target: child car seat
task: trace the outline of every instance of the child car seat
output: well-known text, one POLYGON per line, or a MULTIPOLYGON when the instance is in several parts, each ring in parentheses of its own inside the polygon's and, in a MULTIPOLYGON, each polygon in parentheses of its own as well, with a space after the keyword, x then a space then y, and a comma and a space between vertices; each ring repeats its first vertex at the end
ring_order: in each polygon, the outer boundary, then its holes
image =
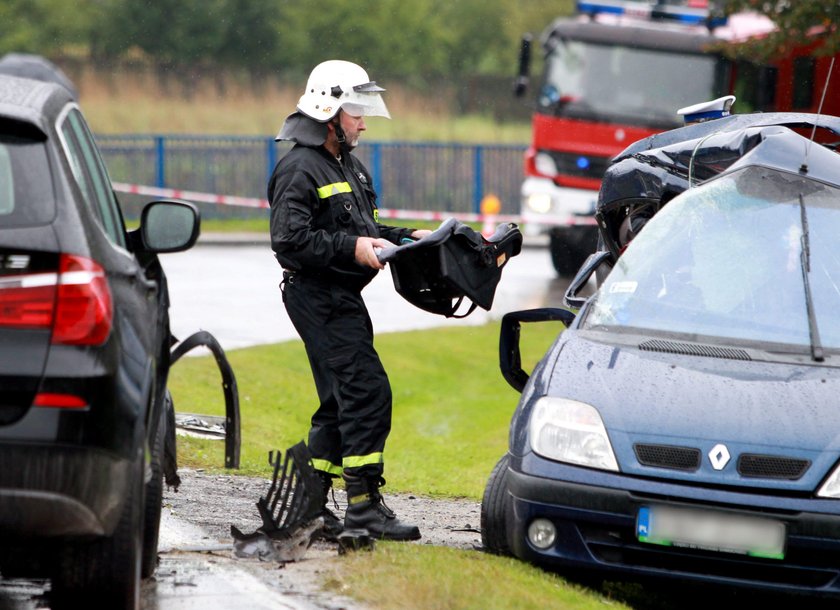
POLYGON ((396 292, 420 309, 449 317, 466 317, 479 306, 486 310, 490 309, 503 268, 511 258, 521 252, 522 235, 515 223, 506 223, 499 225, 493 235, 487 238, 461 222, 450 217, 428 236, 416 241, 383 249, 378 255, 379 261, 389 264, 396 292), (465 297, 473 302, 466 313, 456 314, 465 297))

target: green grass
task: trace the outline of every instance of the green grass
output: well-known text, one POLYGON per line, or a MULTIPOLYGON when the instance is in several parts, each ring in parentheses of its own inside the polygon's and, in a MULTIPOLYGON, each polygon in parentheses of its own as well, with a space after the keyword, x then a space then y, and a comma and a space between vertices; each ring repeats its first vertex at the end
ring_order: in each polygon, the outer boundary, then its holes
MULTIPOLYGON (((394 396, 392 431, 384 455, 389 489, 426 495, 480 498, 490 471, 507 447, 508 426, 519 396, 503 379, 498 368, 498 323, 474 327, 450 327, 441 329, 377 335, 376 345, 390 378, 394 396)), ((240 401, 242 445, 241 450, 241 473, 268 476, 267 453, 271 450, 283 450, 307 436, 310 416, 318 404, 305 352, 301 341, 288 342, 231 351, 227 354, 236 375, 240 401)), ((211 356, 180 359, 170 374, 170 386, 177 411, 223 415, 224 405, 220 375, 211 356)), ((179 437, 179 463, 184 466, 214 469, 224 465, 223 442, 179 437)), ((523 331, 523 360, 530 369, 559 330, 559 325, 528 325, 523 331)))
POLYGON ((592 610, 606 606, 618 609, 627 607, 592 591, 570 584, 558 577, 516 560, 452 548, 392 543, 378 543, 374 552, 356 552, 332 563, 327 572, 327 588, 380 610, 521 610, 568 609, 592 610))
MULTIPOLYGON (((385 452, 388 490, 435 496, 481 498, 489 472, 506 449, 509 422, 519 397, 503 380, 498 368, 498 322, 476 327, 445 327, 440 329, 378 335, 376 343, 394 390, 393 429, 385 452)), ((617 600, 629 598, 624 588, 607 589, 609 598, 517 560, 471 551, 422 545, 379 542, 374 553, 358 552, 328 561, 323 571, 325 588, 350 597, 376 610, 563 609, 626 608, 617 600)), ((242 474, 268 476, 267 451, 285 449, 307 436, 309 418, 317 400, 302 342, 288 342, 231 351, 227 354, 237 376, 242 422, 242 474)), ((211 356, 182 358, 171 371, 170 384, 178 411, 223 415, 224 411, 220 376, 211 356)), ((178 437, 179 465, 221 471, 225 453, 222 442, 178 437)), ((563 327, 558 323, 522 325, 522 366, 529 372, 563 327)))
POLYGON ((201 229, 202 233, 218 232, 225 233, 245 232, 258 233, 269 233, 269 228, 268 213, 265 218, 229 218, 221 219, 201 218, 201 229))

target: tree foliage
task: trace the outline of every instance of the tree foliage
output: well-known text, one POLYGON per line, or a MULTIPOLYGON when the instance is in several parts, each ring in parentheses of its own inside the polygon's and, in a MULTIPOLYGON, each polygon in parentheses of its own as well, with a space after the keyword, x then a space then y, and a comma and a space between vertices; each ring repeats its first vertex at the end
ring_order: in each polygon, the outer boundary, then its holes
POLYGON ((78 7, 63 0, 0 0, 0 55, 10 52, 25 52, 49 55, 58 53, 68 48, 87 44, 93 2, 84 2, 78 7))
POLYGON ((572 13, 572 0, 530 0, 520 3, 498 0, 334 0, 321 4, 299 0, 74 0, 0 0, 0 52, 22 51, 54 56, 68 53, 100 61, 142 57, 157 64, 179 68, 199 65, 223 68, 244 68, 261 73, 271 72, 298 77, 322 60, 341 57, 364 65, 373 75, 432 85, 438 79, 456 79, 475 74, 511 75, 515 69, 518 40, 523 31, 540 32, 555 16, 572 13))
POLYGON ((787 55, 793 47, 798 46, 809 40, 817 39, 823 42, 813 52, 819 55, 831 55, 840 51, 840 3, 836 0, 726 0, 725 9, 728 14, 747 11, 754 12, 767 16, 776 25, 776 30, 763 38, 752 41, 738 50, 741 55, 747 54, 757 59, 766 59, 787 55))

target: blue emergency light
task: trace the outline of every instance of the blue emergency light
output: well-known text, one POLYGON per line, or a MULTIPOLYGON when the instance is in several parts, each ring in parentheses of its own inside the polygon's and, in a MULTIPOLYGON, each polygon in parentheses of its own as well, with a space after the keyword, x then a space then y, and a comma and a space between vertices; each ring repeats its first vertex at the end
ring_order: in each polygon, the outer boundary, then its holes
POLYGON ((686 25, 705 25, 711 28, 718 27, 725 24, 727 20, 723 15, 713 15, 709 8, 709 0, 577 0, 576 5, 579 13, 593 16, 604 13, 645 19, 674 21, 686 25))

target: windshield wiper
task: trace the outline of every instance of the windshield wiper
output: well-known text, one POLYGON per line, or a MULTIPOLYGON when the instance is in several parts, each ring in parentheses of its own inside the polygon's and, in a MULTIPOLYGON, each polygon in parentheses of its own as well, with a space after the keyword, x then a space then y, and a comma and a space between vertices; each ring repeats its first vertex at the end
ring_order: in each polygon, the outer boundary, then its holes
POLYGON ((801 239, 800 265, 802 271, 810 338, 810 343, 812 360, 818 362, 824 361, 824 354, 819 335, 816 317, 814 312, 810 281, 809 275, 810 271, 810 252, 809 231, 806 210, 801 192, 799 198, 802 232, 801 239))

